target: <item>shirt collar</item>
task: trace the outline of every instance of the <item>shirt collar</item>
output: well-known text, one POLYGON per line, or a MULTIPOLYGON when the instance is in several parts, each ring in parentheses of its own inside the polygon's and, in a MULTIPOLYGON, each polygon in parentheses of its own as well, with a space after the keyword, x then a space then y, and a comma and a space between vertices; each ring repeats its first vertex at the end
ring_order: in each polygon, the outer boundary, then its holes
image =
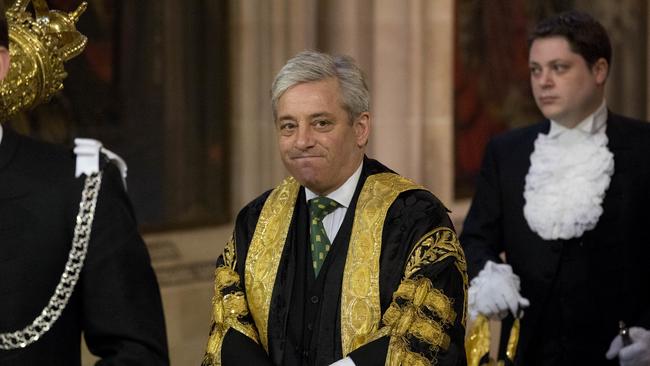
MULTIPOLYGON (((579 131, 585 134, 590 135, 598 133, 605 127, 608 115, 607 110, 606 102, 604 99, 599 108, 573 128, 574 130, 579 131)), ((559 123, 551 119, 551 126, 548 135, 549 137, 554 138, 571 129, 566 127, 559 123)))
MULTIPOLYGON (((327 197, 336 201, 343 207, 347 208, 350 204, 357 186, 361 174, 363 163, 361 163, 357 169, 347 180, 344 184, 337 189, 326 196, 327 197)), ((319 196, 313 192, 305 187, 306 200, 308 201, 314 198, 319 196)))

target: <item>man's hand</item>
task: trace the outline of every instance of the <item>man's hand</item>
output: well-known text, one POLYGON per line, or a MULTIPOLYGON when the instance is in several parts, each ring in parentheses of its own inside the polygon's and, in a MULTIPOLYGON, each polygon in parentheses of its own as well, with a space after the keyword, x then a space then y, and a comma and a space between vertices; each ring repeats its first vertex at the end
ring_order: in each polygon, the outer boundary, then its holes
POLYGON ((621 366, 645 366, 650 365, 650 331, 640 327, 631 327, 629 330, 630 339, 632 340, 632 344, 624 347, 621 335, 616 336, 610 345, 610 347, 606 354, 607 359, 619 358, 619 362, 621 366))
POLYGON ((509 311, 515 316, 524 308, 529 306, 529 301, 521 296, 519 292, 520 288, 520 282, 519 277, 512 272, 511 266, 504 264, 497 264, 488 260, 485 266, 471 282, 469 290, 469 308, 470 318, 475 319, 480 313, 492 319, 503 319, 509 311))

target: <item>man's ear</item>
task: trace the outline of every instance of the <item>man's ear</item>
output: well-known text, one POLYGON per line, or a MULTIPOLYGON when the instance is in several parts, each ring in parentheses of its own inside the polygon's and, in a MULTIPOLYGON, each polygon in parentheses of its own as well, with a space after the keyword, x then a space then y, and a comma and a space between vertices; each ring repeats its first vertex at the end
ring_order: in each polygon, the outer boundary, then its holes
POLYGON ((599 58, 593 65, 591 69, 596 79, 596 83, 599 85, 603 85, 607 79, 609 71, 609 67, 608 62, 603 58, 599 58))
POLYGON ((4 80, 8 73, 10 65, 10 61, 9 50, 3 46, 0 46, 0 80, 4 80))
POLYGON ((370 131, 370 115, 368 112, 364 112, 355 119, 353 127, 356 136, 357 146, 359 147, 363 147, 367 145, 370 131))

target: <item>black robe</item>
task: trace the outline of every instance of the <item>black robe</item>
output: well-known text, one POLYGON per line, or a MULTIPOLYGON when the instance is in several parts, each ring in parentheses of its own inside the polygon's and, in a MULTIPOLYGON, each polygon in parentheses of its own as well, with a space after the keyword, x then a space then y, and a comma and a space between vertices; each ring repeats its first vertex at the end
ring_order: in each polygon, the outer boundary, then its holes
POLYGON ((523 192, 535 141, 539 133, 549 133, 550 122, 546 121, 524 128, 511 131, 496 137, 488 144, 477 184, 477 189, 460 238, 467 257, 470 278, 476 276, 488 260, 500 262, 499 253, 504 252, 508 262, 521 280, 521 294, 531 302, 521 322, 521 335, 516 359, 518 365, 616 365, 618 361, 607 362, 605 355, 610 343, 618 333, 618 321, 623 320, 629 326, 640 326, 650 329, 650 231, 650 188, 650 124, 609 113, 606 130, 609 150, 614 154, 614 172, 602 206, 604 211, 595 228, 572 240, 544 240, 530 229, 523 214, 524 201, 523 192))
MULTIPOLYGON (((101 359, 97 365, 168 365, 168 360, 164 321, 160 294, 145 246, 138 233, 134 216, 117 168, 106 163, 97 203, 87 255, 77 284, 66 308, 50 330, 34 343, 24 348, 0 352, 0 365, 81 365, 80 339, 83 332, 89 350, 101 359)), ((0 299, 0 333, 13 332, 29 325, 49 301, 63 272, 70 249, 84 181, 82 177, 75 179, 75 156, 71 150, 40 142, 19 135, 4 127, 0 150, 0 299)))
MULTIPOLYGON (((342 284, 353 224, 361 190, 369 176, 390 171, 375 160, 365 159, 360 179, 346 216, 326 258, 318 278, 314 278, 310 257, 308 214, 303 187, 298 192, 292 217, 289 230, 274 284, 268 320, 268 353, 264 348, 234 329, 227 330, 223 336, 220 359, 223 365, 246 364, 290 365, 327 365, 345 356, 341 339, 341 312, 342 284)), ((453 234, 446 209, 430 192, 421 189, 403 191, 391 204, 383 224, 381 253, 379 261, 379 294, 381 314, 385 314, 392 302, 394 308, 407 305, 410 300, 393 295, 405 278, 405 265, 414 246, 435 228, 444 228, 453 234)), ((456 317, 442 328, 450 341, 445 347, 435 348, 412 336, 408 336, 409 350, 441 365, 465 365, 464 344, 463 346, 466 296, 466 277, 462 252, 459 247, 455 255, 445 257, 420 269, 415 277, 425 277, 450 300, 456 317)), ((239 277, 239 285, 224 292, 246 289, 246 259, 261 213, 270 193, 266 192, 241 210, 237 219, 233 239, 237 261, 233 268, 239 277)), ((348 354, 358 365, 384 365, 389 343, 389 334, 368 342, 348 354)), ((217 364, 218 360, 208 352, 203 365, 217 364)), ((436 315, 424 310, 431 324, 439 324, 436 315)), ((256 332, 249 316, 241 316, 240 320, 251 325, 250 332, 256 332)), ((224 258, 220 257, 216 267, 224 266, 224 258)), ((221 327, 213 322, 213 341, 216 328, 221 327)))

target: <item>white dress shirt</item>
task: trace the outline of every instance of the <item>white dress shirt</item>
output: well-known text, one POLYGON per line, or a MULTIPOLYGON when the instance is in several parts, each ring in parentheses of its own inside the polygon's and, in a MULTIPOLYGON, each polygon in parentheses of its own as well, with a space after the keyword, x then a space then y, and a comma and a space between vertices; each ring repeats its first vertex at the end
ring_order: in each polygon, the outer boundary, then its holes
POLYGON ((603 100, 602 104, 597 110, 571 129, 566 127, 555 121, 551 120, 550 130, 548 134, 549 138, 557 139, 560 144, 567 145, 573 143, 575 138, 580 135, 586 136, 591 135, 598 135, 605 134, 606 130, 606 123, 608 114, 605 100, 603 100))
MULTIPOLYGON (((324 217, 322 222, 327 235, 330 240, 330 243, 333 243, 344 219, 352 199, 361 174, 363 163, 361 163, 357 169, 348 179, 344 184, 337 189, 326 196, 326 197, 334 200, 339 203, 340 207, 339 207, 324 217)), ((318 197, 318 195, 305 187, 306 198, 307 202, 311 199, 318 197)))

